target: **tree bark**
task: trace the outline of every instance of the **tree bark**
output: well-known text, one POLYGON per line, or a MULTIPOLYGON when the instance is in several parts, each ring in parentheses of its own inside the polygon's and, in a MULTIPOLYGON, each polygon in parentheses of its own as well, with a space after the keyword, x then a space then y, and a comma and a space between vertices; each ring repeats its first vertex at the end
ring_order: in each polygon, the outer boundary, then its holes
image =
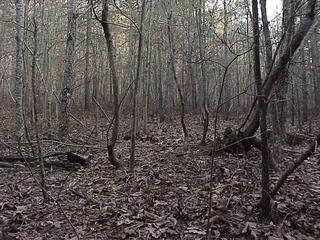
POLYGON ((59 138, 64 141, 68 140, 69 128, 69 122, 70 102, 72 91, 71 86, 73 75, 73 65, 75 54, 75 48, 76 26, 76 17, 77 19, 76 11, 75 0, 68 0, 68 21, 67 30, 66 53, 66 58, 65 62, 64 75, 60 94, 59 113, 59 138))
POLYGON ((16 116, 15 129, 16 137, 19 139, 24 136, 25 133, 23 115, 23 58, 23 53, 24 31, 24 12, 25 8, 24 4, 24 0, 15 0, 16 10, 16 52, 15 75, 15 90, 14 94, 15 98, 16 116))

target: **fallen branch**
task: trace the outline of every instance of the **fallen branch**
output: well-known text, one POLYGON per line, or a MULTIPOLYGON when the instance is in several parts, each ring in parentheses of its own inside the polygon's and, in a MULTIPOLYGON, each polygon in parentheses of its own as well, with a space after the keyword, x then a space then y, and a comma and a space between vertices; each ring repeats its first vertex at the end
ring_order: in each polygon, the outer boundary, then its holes
POLYGON ((278 192, 283 185, 286 180, 305 160, 314 154, 318 147, 320 143, 320 132, 317 136, 317 137, 313 143, 309 146, 308 150, 305 151, 300 157, 300 158, 295 161, 282 175, 278 180, 275 186, 271 192, 270 194, 273 198, 278 192))

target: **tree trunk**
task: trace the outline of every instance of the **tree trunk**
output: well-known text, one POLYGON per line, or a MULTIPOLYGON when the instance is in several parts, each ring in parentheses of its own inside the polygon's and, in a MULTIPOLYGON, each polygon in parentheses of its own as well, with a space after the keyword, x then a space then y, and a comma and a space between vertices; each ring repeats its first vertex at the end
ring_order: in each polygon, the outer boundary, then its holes
POLYGON ((104 33, 107 45, 108 53, 109 64, 111 73, 112 82, 113 104, 113 118, 112 127, 112 132, 110 141, 108 141, 108 147, 107 145, 108 150, 109 158, 110 163, 118 169, 120 169, 123 167, 121 162, 116 158, 114 150, 115 145, 117 140, 119 127, 119 108, 120 110, 119 101, 119 91, 118 78, 115 66, 115 62, 114 47, 109 25, 108 21, 109 9, 108 4, 108 0, 104 0, 103 3, 102 14, 102 18, 100 22, 103 28, 104 33))
POLYGON ((23 53, 24 31, 24 0, 16 0, 15 4, 16 6, 16 52, 15 75, 15 94, 16 116, 15 130, 16 136, 19 139, 24 136, 25 132, 23 120, 23 71, 23 53))
POLYGON ((184 143, 188 143, 188 134, 185 122, 185 102, 181 87, 178 81, 177 76, 175 63, 174 52, 173 36, 171 28, 172 21, 172 9, 171 2, 168 3, 169 6, 167 10, 168 12, 167 31, 169 43, 170 61, 171 73, 172 71, 174 81, 177 87, 180 104, 181 107, 180 120, 182 126, 184 143))
POLYGON ((136 137, 136 133, 137 109, 138 101, 137 96, 139 85, 140 72, 141 64, 141 60, 143 41, 143 24, 145 12, 145 0, 142 1, 141 12, 140 21, 139 34, 139 38, 137 58, 137 66, 135 79, 134 86, 133 107, 132 118, 132 123, 131 142, 130 163, 129 168, 130 172, 134 172, 135 160, 135 153, 136 137))
POLYGON ((36 135, 37 147, 38 152, 37 153, 40 162, 41 180, 41 188, 44 202, 48 202, 49 201, 49 197, 47 192, 46 183, 46 178, 44 165, 44 161, 42 157, 42 151, 40 141, 38 123, 37 101, 36 84, 36 64, 38 52, 38 28, 35 16, 36 14, 36 7, 34 4, 33 15, 33 20, 34 28, 33 37, 34 43, 32 61, 31 83, 33 103, 34 122, 34 127, 36 135))
POLYGON ((257 86, 258 102, 260 117, 261 144, 262 166, 262 196, 261 201, 262 213, 262 217, 266 219, 270 218, 271 214, 271 205, 270 203, 271 199, 269 194, 270 190, 269 183, 269 152, 268 148, 267 127, 266 115, 267 113, 266 97, 263 92, 262 85, 261 73, 260 60, 260 39, 259 28, 258 5, 258 0, 252 0, 253 24, 254 46, 253 48, 254 54, 254 72, 256 84, 257 86))
MULTIPOLYGON (((267 76, 270 72, 272 68, 273 57, 272 46, 271 37, 267 15, 266 2, 266 0, 261 0, 260 3, 262 19, 265 44, 266 65, 265 70, 265 76, 267 76)), ((269 166, 275 168, 276 168, 276 166, 275 162, 277 162, 281 155, 280 143, 279 139, 276 135, 278 127, 278 115, 276 110, 277 110, 276 106, 274 102, 271 102, 271 120, 273 128, 272 141, 273 143, 271 148, 272 150, 272 155, 270 150, 269 161, 269 166)))
POLYGON ((68 21, 67 30, 66 53, 66 58, 65 62, 64 75, 60 94, 59 113, 59 138, 65 142, 68 138, 69 128, 69 124, 70 100, 72 92, 71 87, 73 75, 73 65, 75 54, 75 48, 76 26, 76 17, 77 19, 76 11, 75 0, 68 0, 68 21))
MULTIPOLYGON (((226 120, 229 120, 230 117, 231 103, 230 75, 227 71, 225 78, 226 79, 225 84, 221 84, 224 85, 223 94, 224 109, 223 113, 226 120)), ((224 45, 223 49, 224 51, 224 55, 225 63, 224 61, 225 68, 229 62, 228 58, 229 54, 228 53, 228 17, 227 4, 226 0, 224 0, 223 3, 224 17, 223 26, 223 35, 224 45)))
POLYGON ((308 85, 306 71, 305 60, 306 62, 305 55, 305 51, 302 47, 301 52, 301 72, 302 98, 302 122, 305 123, 307 122, 309 118, 308 105, 308 85))
POLYGON ((163 94, 163 77, 162 73, 163 69, 162 64, 162 57, 161 53, 162 49, 160 45, 160 43, 157 44, 158 52, 158 61, 157 68, 158 86, 158 108, 159 120, 161 124, 165 119, 164 111, 163 94))
POLYGON ((91 31, 91 26, 92 10, 90 6, 90 0, 88 0, 87 7, 88 8, 87 13, 86 39, 86 43, 85 62, 85 74, 84 78, 85 82, 85 87, 84 92, 85 90, 84 97, 85 97, 84 102, 84 106, 85 110, 89 110, 90 100, 90 86, 89 67, 89 57, 90 51, 91 31))
POLYGON ((320 85, 320 73, 319 75, 320 67, 320 56, 319 43, 318 45, 319 39, 319 35, 318 30, 320 25, 318 22, 317 27, 316 25, 312 34, 311 45, 312 67, 313 71, 313 82, 314 88, 313 86, 314 100, 314 112, 316 113, 314 117, 315 117, 319 116, 320 108, 320 91, 319 93, 320 85))
MULTIPOLYGON (((278 132, 281 137, 285 137, 284 136, 286 132, 287 108, 287 97, 289 85, 290 75, 289 68, 288 63, 281 73, 281 77, 278 82, 277 91, 277 108, 278 124, 279 124, 278 128, 278 132)), ((283 0, 283 13, 282 26, 284 37, 284 39, 280 48, 280 54, 285 51, 285 48, 289 45, 294 33, 295 29, 295 0, 283 0)))
POLYGON ((201 78, 202 98, 202 111, 201 109, 203 124, 203 130, 201 142, 202 145, 205 145, 209 124, 209 112, 207 108, 207 103, 208 99, 207 94, 207 83, 206 70, 204 64, 205 53, 204 52, 204 38, 203 28, 204 23, 202 11, 204 11, 204 6, 205 8, 204 1, 200 0, 200 9, 199 7, 196 21, 197 20, 198 39, 199 49, 201 74, 201 78))

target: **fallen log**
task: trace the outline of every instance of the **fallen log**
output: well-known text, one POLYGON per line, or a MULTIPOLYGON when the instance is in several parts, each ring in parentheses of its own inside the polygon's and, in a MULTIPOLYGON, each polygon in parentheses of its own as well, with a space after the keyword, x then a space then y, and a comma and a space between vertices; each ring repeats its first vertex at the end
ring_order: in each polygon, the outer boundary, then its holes
MULTIPOLYGON (((61 151, 53 151, 55 152, 50 152, 41 157, 44 159, 44 163, 46 167, 57 166, 55 167, 63 168, 67 170, 73 170, 77 169, 81 167, 89 167, 90 161, 89 157, 83 156, 80 155, 69 151, 65 152, 61 151), (54 157, 58 157, 58 159, 47 159, 49 158, 53 158, 54 157), (64 157, 63 159, 59 159, 59 157, 64 157)), ((10 155, 6 156, 0 156, 0 167, 10 167, 12 163, 19 162, 24 164, 35 165, 40 158, 39 157, 27 156, 13 155, 10 155)))

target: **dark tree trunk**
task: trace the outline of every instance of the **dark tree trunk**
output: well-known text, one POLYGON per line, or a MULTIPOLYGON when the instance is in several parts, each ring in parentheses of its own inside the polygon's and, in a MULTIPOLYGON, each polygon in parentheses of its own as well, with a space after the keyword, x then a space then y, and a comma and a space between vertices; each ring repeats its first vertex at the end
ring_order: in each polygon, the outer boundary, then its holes
POLYGON ((254 46, 253 48, 254 54, 254 72, 257 89, 260 120, 261 142, 262 167, 262 196, 261 201, 262 213, 262 217, 266 219, 270 218, 271 214, 271 207, 270 200, 271 202, 269 191, 269 152, 268 148, 267 127, 266 115, 267 113, 266 97, 263 92, 262 85, 261 73, 260 60, 260 41, 258 9, 258 0, 252 0, 253 24, 254 46))

